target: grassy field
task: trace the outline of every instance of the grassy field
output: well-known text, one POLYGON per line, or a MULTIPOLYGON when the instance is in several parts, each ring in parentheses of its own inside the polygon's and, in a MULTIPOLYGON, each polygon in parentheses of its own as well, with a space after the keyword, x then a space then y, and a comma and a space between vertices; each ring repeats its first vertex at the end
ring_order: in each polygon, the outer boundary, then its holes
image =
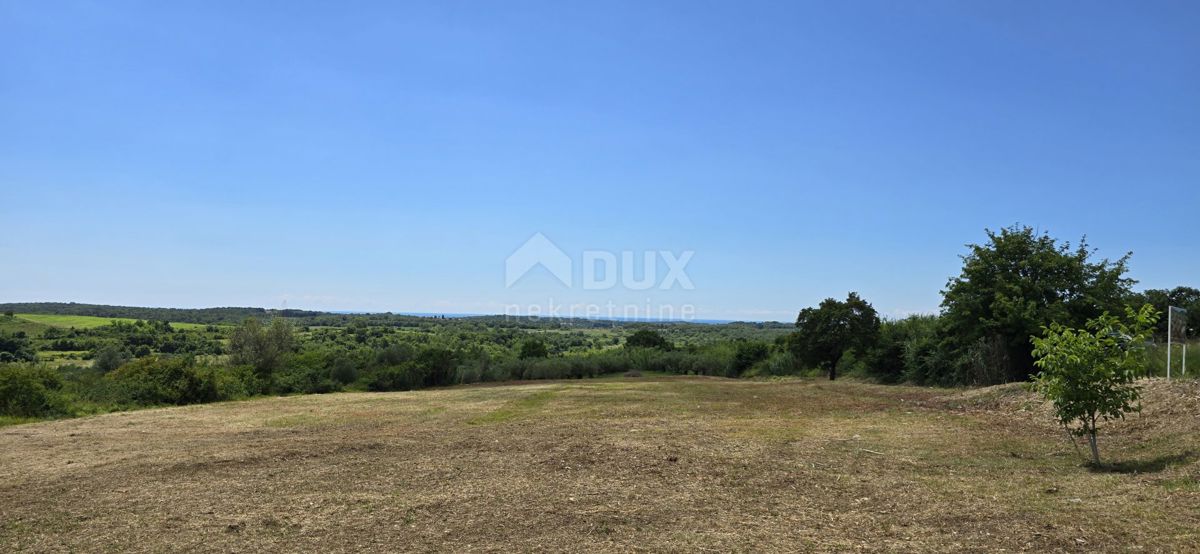
POLYGON ((1146 412, 1106 429, 1101 450, 1114 466, 1090 471, 1040 403, 1017 385, 964 391, 820 381, 753 382, 711 378, 647 377, 453 388, 412 392, 289 397, 124 413, 0 428, 0 551, 399 551, 896 551, 1188 551, 1200 544, 1199 382, 1147 382, 1146 412))
MULTIPOLYGON (((14 314, 13 319, 20 320, 44 326, 64 328, 74 327, 80 329, 85 329, 99 327, 109 324, 114 321, 130 323, 136 320, 125 318, 113 318, 86 316, 39 314, 14 314)), ((180 323, 172 322, 170 326, 180 329, 204 329, 207 325, 192 323, 180 323)))
POLYGON ((51 326, 35 322, 31 320, 16 316, 0 315, 0 332, 9 333, 23 332, 28 336, 38 336, 51 326))

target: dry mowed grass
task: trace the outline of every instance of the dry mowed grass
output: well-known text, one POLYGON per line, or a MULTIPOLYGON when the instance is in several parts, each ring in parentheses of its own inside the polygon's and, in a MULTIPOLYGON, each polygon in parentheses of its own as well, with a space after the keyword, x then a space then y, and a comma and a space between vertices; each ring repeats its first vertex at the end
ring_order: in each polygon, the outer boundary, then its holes
POLYGON ((696 551, 1193 551, 1200 547, 1199 389, 1195 383, 1149 385, 1146 413, 1114 426, 1102 440, 1103 454, 1121 464, 1108 471, 1089 471, 1038 402, 1017 386, 961 391, 810 381, 756 382, 701 378, 671 378, 548 382, 397 393, 289 397, 127 413, 0 428, 0 551, 696 551))

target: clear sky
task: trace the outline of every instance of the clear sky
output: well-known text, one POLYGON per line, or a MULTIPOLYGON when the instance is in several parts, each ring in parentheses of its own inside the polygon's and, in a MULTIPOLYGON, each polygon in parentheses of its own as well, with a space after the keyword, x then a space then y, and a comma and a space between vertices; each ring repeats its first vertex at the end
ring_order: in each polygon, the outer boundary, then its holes
POLYGON ((1200 284, 1200 2, 925 1, 917 2, 230 2, 1 2, 0 9, 0 301, 56 301, 190 307, 230 305, 409 312, 498 313, 515 304, 618 302, 693 305, 699 318, 792 320, 800 308, 856 289, 886 315, 933 311, 968 242, 983 241, 985 231, 1021 222, 1073 241, 1085 233, 1105 257, 1133 251, 1132 274, 1142 288, 1200 284), (584 250, 695 252, 685 270, 695 289, 592 291, 562 284, 541 267, 506 288, 504 260, 534 233, 542 233, 580 265, 584 250))

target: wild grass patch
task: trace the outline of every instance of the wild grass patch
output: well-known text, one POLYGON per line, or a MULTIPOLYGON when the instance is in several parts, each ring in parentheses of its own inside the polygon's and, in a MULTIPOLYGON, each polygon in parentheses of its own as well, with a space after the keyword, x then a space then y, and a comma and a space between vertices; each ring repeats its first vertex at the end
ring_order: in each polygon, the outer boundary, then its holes
POLYGON ((508 402, 503 406, 484 415, 470 419, 467 423, 473 425, 497 424, 528 416, 541 410, 560 391, 556 389, 536 392, 508 402))

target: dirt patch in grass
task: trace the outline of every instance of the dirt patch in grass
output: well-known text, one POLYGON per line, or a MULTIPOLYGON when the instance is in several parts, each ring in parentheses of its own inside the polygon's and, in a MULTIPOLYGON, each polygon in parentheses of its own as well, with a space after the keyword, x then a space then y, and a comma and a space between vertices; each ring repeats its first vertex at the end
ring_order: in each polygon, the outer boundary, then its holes
POLYGON ((1022 409, 1021 391, 958 391, 823 381, 753 382, 706 378, 568 381, 377 394, 360 393, 291 397, 134 412, 0 428, 0 551, 456 551, 892 551, 896 552, 1190 550, 1200 541, 1200 463, 1180 454, 1200 451, 1194 418, 1149 422, 1179 409, 1174 403, 1188 401, 1189 385, 1149 385, 1145 413, 1115 425, 1102 439, 1102 454, 1116 462, 1176 457, 1153 472, 1088 472, 1058 427, 1037 409, 1022 409))

